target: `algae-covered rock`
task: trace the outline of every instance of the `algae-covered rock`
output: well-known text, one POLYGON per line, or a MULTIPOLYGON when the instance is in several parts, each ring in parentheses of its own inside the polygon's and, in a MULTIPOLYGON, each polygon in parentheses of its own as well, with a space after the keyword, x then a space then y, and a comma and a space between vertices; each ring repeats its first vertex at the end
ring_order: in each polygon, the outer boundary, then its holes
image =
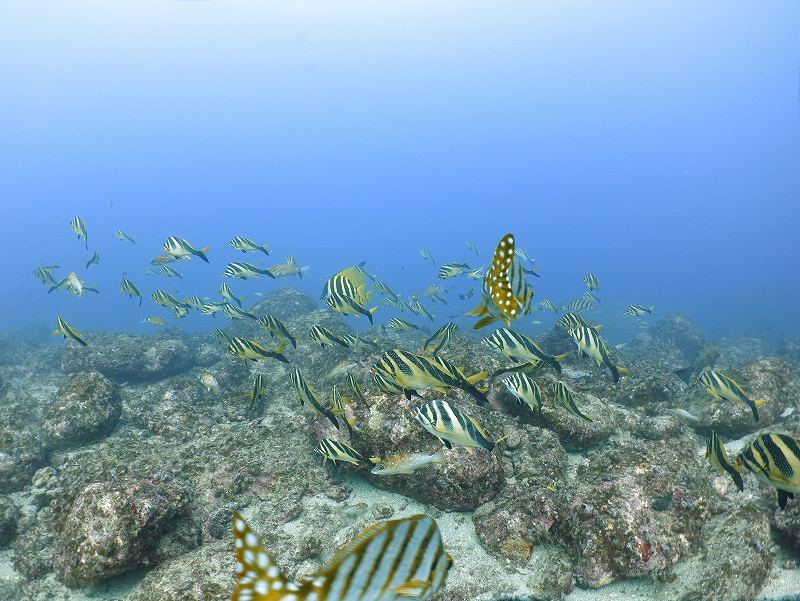
POLYGON ((759 422, 754 420, 750 407, 744 403, 716 399, 699 386, 689 385, 675 403, 698 418, 697 428, 712 429, 725 436, 738 437, 765 427, 780 421, 782 412, 788 408, 795 408, 800 402, 800 378, 790 364, 778 358, 770 357, 753 362, 736 370, 728 370, 722 371, 740 385, 751 400, 764 399, 768 403, 758 408, 759 422))
POLYGON ((87 586, 99 580, 123 573, 149 563, 151 554, 162 532, 169 526, 172 519, 184 510, 188 501, 188 490, 173 483, 145 480, 124 483, 99 483, 88 486, 75 500, 55 543, 54 570, 56 577, 68 587, 87 586))
POLYGON ((55 511, 49 507, 43 509, 28 519, 21 519, 18 528, 18 533, 14 545, 13 563, 15 570, 27 578, 34 579, 44 576, 52 570, 53 555, 52 546, 56 532, 56 524, 57 520, 55 511))
POLYGON ((4 496, 0 496, 0 547, 4 546, 16 535, 17 523, 19 519, 19 511, 15 503, 8 497, 4 496))
POLYGON ((121 415, 121 403, 119 395, 113 383, 97 371, 73 373, 63 383, 56 394, 43 409, 44 418, 43 429, 48 447, 64 447, 90 442, 102 437, 113 429, 121 415))
POLYGON ((578 558, 576 574, 580 586, 598 587, 617 579, 662 574, 688 552, 708 514, 708 496, 712 493, 706 481, 704 469, 695 453, 693 444, 676 440, 667 445, 658 445, 633 439, 620 443, 616 443, 599 452, 590 454, 587 461, 579 466, 570 492, 569 513, 563 521, 565 540, 570 543, 578 558))
POLYGON ((230 541, 220 541, 203 546, 187 554, 164 563, 149 572, 130 594, 125 601, 152 601, 157 599, 161 601, 228 601, 233 591, 234 581, 234 555, 231 550, 230 541))
POLYGON ((777 349, 777 355, 782 358, 796 365, 800 365, 800 338, 795 338, 793 339, 785 339, 780 342, 777 349))
POLYGON ((695 358, 705 342, 704 335, 689 318, 681 315, 672 315, 659 320, 649 328, 640 332, 632 342, 626 346, 626 353, 630 356, 649 360, 656 363, 674 366, 673 369, 690 364, 695 358))
POLYGON ((118 333, 110 333, 100 332, 92 334, 89 346, 80 348, 64 347, 60 368, 67 373, 90 370, 95 370, 110 378, 128 381, 155 380, 190 369, 194 363, 195 355, 187 336, 179 331, 171 330, 158 336, 148 336, 118 333))
POLYGON ((23 488, 28 484, 33 473, 45 462, 46 452, 40 436, 32 430, 20 430, 13 424, 0 424, 0 493, 14 492, 23 488))

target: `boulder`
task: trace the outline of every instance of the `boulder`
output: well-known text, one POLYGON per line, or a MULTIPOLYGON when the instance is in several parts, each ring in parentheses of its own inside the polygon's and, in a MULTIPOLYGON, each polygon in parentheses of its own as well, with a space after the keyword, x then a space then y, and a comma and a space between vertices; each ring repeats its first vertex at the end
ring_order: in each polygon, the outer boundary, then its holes
POLYGON ((17 523, 19 519, 19 511, 13 500, 5 496, 0 496, 0 547, 4 546, 12 540, 16 533, 17 527, 17 523))

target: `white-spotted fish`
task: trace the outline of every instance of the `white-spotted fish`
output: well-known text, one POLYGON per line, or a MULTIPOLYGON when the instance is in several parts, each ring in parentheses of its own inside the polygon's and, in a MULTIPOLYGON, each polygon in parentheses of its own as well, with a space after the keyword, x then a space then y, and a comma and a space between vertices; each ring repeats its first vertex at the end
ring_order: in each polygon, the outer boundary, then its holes
POLYGON ((239 513, 233 513, 233 530, 236 558, 236 585, 230 601, 400 601, 404 599, 427 600, 443 588, 453 559, 444 551, 438 526, 432 517, 422 514, 374 524, 362 532, 338 551, 331 561, 319 571, 304 578, 299 582, 293 582, 283 575, 258 538, 239 513))

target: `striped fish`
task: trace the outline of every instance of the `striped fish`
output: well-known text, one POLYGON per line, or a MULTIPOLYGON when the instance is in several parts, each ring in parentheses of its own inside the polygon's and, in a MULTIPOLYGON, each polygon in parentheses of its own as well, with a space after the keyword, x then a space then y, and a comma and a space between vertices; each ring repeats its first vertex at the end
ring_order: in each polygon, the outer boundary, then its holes
POLYGON ((711 395, 719 399, 732 401, 734 402, 739 401, 744 403, 749 406, 753 414, 755 422, 759 422, 759 418, 757 407, 765 405, 767 401, 763 399, 751 400, 744 392, 739 384, 721 372, 709 369, 705 371, 698 377, 697 382, 701 386, 711 395))
POLYGON ((347 418, 347 411, 345 402, 346 400, 340 393, 335 383, 332 388, 331 413, 337 417, 342 417, 351 437, 353 436, 352 426, 355 422, 355 418, 347 418))
POLYGON ((466 240, 466 245, 468 250, 473 252, 478 256, 479 256, 479 252, 477 247, 475 243, 470 240, 466 240))
POLYGON ((180 257, 182 258, 175 257, 168 253, 165 252, 153 258, 150 263, 153 265, 161 265, 170 263, 175 262, 179 260, 185 260, 190 257, 180 257))
POLYGON ((262 252, 267 255, 269 255, 269 244, 265 243, 263 245, 259 245, 246 237, 236 236, 230 240, 229 245, 233 248, 243 253, 252 252, 262 252))
POLYGON ((428 311, 421 303, 418 298, 413 298, 408 305, 409 310, 414 313, 421 317, 425 317, 429 318, 433 322, 434 320, 434 316, 428 312, 428 311))
POLYGON ((194 295, 196 296, 191 296, 187 298, 183 301, 185 305, 193 308, 199 310, 201 310, 206 303, 206 301, 198 296, 194 295))
POLYGON ((469 265, 465 263, 448 263, 441 266, 439 269, 437 277, 440 280, 444 280, 452 278, 462 274, 471 269, 469 265))
POLYGON ((141 306, 143 298, 141 293, 135 285, 127 277, 123 277, 120 283, 120 292, 128 294, 129 298, 136 296, 140 297, 139 298, 139 306, 141 306))
POLYGON ((48 289, 48 294, 56 290, 66 290, 78 297, 82 297, 84 292, 90 292, 99 293, 98 288, 88 286, 85 282, 80 279, 75 272, 70 272, 66 277, 48 289))
POLYGON ((362 315, 366 316, 371 324, 373 323, 373 314, 377 309, 377 307, 373 307, 369 310, 352 298, 341 294, 337 292, 333 292, 325 298, 325 302, 335 311, 343 315, 353 315, 355 316, 362 315))
POLYGON ((527 362, 536 360, 545 362, 558 372, 562 371, 561 365, 555 356, 549 355, 542 350, 534 340, 518 332, 501 327, 486 338, 479 342, 500 352, 505 356, 513 361, 520 362, 527 362))
POLYGON ((233 337, 223 330, 219 329, 214 329, 212 333, 216 340, 227 347, 232 341, 233 337))
POLYGON ((92 256, 88 259, 85 265, 85 268, 88 269, 91 265, 95 265, 99 264, 100 260, 100 256, 99 252, 95 251, 92 256))
POLYGON ((773 433, 765 433, 760 435, 737 456, 736 465, 739 468, 743 467, 754 474, 761 481, 771 486, 777 490, 779 507, 785 509, 787 499, 793 498, 795 493, 800 493, 800 443, 795 439, 785 434, 773 433))
POLYGON ((397 331, 419 330, 419 327, 405 320, 398 318, 391 318, 386 326, 397 331))
POLYGON ((575 403, 572 393, 564 383, 560 382, 554 382, 551 387, 551 391, 559 404, 570 413, 588 421, 593 421, 592 419, 581 412, 575 403))
POLYGON ((487 376, 486 372, 481 372, 468 378, 457 368, 445 359, 436 355, 430 356, 423 356, 399 349, 393 349, 385 352, 374 366, 374 370, 383 372, 388 379, 402 388, 407 398, 411 399, 411 393, 427 389, 453 387, 462 389, 473 397, 479 405, 487 404, 488 400, 483 392, 477 389, 474 384, 487 376))
POLYGON ((576 313, 572 312, 567 312, 556 321, 556 325, 570 331, 580 327, 586 327, 598 331, 603 327, 592 323, 576 313))
POLYGON ((174 313, 173 317, 177 319, 187 317, 189 308, 185 306, 177 306, 175 307, 174 308, 174 313))
POLYGON ((594 359, 598 366, 605 364, 611 372, 614 383, 619 381, 620 375, 628 373, 626 368, 615 365, 610 358, 607 346, 595 329, 587 327, 579 327, 569 331, 578 348, 579 354, 583 357, 590 357, 594 359))
POLYGON ((651 314, 655 307, 651 306, 648 308, 637 304, 629 305, 625 310, 625 314, 635 317, 641 317, 647 314, 651 314))
POLYGON ((61 317, 57 315, 57 326, 52 335, 62 335, 64 339, 71 338, 83 346, 87 346, 87 344, 80 336, 78 332, 61 317))
POLYGON ((434 258, 433 258, 428 250, 424 248, 422 248, 419 252, 420 256, 422 256, 422 258, 431 262, 435 265, 436 262, 434 258))
POLYGON ((290 334, 284 323, 274 316, 272 315, 267 315, 259 318, 256 322, 269 331, 271 337, 277 337, 280 339, 286 339, 295 349, 297 346, 297 341, 295 337, 290 334))
POLYGON ((398 299, 398 296, 388 285, 383 282, 378 280, 373 280, 373 286, 375 290, 384 296, 394 299, 398 299))
POLYGON ((458 327, 454 322, 448 322, 437 330, 428 338, 424 341, 422 349, 424 351, 428 351, 430 346, 436 345, 430 352, 435 355, 445 348, 449 347, 452 335, 457 331, 458 327))
POLYGON ((210 315, 214 318, 216 313, 223 311, 227 303, 221 302, 205 302, 200 309, 201 314, 206 315, 210 315))
POLYGON ((443 550, 440 532, 434 519, 424 514, 373 524, 339 550, 332 560, 319 571, 297 582, 292 582, 283 575, 272 557, 268 555, 262 543, 238 512, 233 513, 233 530, 236 558, 237 580, 231 601, 400 601, 411 598, 425 601, 442 589, 453 559, 443 550))
POLYGON ((365 272, 357 266, 351 266, 340 271, 335 274, 325 282, 322 298, 327 299, 335 293, 339 295, 351 298, 359 304, 366 305, 372 298, 372 292, 366 289, 365 272))
POLYGON ((373 465, 371 461, 362 455, 350 445, 328 438, 322 438, 319 442, 316 448, 316 452, 323 456, 323 466, 329 460, 335 462, 344 462, 353 464, 357 466, 366 465, 373 465))
POLYGON ((253 314, 247 311, 245 311, 234 305, 227 303, 223 305, 222 311, 225 316, 231 319, 242 319, 246 317, 250 319, 257 320, 257 317, 253 314))
POLYGON ((424 295, 432 302, 440 302, 443 304, 448 304, 446 300, 441 296, 442 290, 439 286, 434 284, 435 285, 428 286, 424 291, 424 295))
POLYGON ((481 448, 491 451, 496 443, 489 440, 487 434, 474 418, 466 414, 442 400, 435 400, 415 408, 414 416, 424 429, 438 438, 449 450, 454 445, 463 447, 471 454, 473 448, 481 448))
POLYGON ((519 401, 529 406, 531 410, 541 412, 542 404, 541 392, 536 382, 525 373, 519 372, 506 377, 502 382, 513 396, 519 401))
POLYGON ((347 342, 343 340, 343 338, 323 326, 316 325, 311 327, 311 336, 310 334, 311 341, 320 345, 320 347, 331 346, 336 344, 345 348, 349 348, 347 342))
POLYGON ((287 277, 291 275, 297 275, 301 280, 303 271, 308 270, 308 267, 299 267, 296 262, 295 258, 292 256, 286 256, 286 263, 272 266, 267 269, 273 278, 287 277))
POLYGON ((339 423, 335 415, 327 408, 322 406, 313 390, 302 375, 298 368, 296 368, 291 371, 290 378, 292 383, 297 393, 302 407, 307 402, 318 412, 324 416, 338 429, 340 428, 339 423))
POLYGON ((484 270, 483 266, 478 268, 472 269, 464 273, 470 279, 476 280, 480 280, 484 278, 484 270))
POLYGON ((51 271, 60 267, 59 265, 53 265, 51 266, 41 266, 34 269, 33 275, 40 279, 43 284, 48 285, 57 285, 57 282, 52 275, 51 271))
POLYGON ((499 242, 496 248, 491 265, 483 281, 481 305, 466 314, 480 317, 473 327, 478 329, 502 319, 508 327, 511 321, 531 312, 531 300, 533 293, 525 280, 525 275, 519 261, 515 255, 515 237, 511 234, 507 234, 499 242))
POLYGON ((250 405, 248 411, 251 411, 256 402, 266 397, 267 379, 267 375, 259 373, 255 375, 255 377, 252 391, 250 393, 251 404, 250 405))
POLYGON ((290 362, 282 353, 285 347, 285 341, 280 343, 274 350, 269 351, 255 341, 236 337, 232 337, 227 349, 231 355, 254 362, 268 358, 272 358, 285 363, 290 362))
POLYGON ((184 303, 180 301, 175 297, 169 293, 159 289, 151 293, 151 298, 155 303, 167 308, 173 309, 177 307, 185 307, 184 303))
POLYGON ((85 245, 86 250, 88 250, 88 234, 86 225, 82 218, 78 216, 74 216, 70 224, 70 229, 77 235, 77 239, 84 239, 85 245))
POLYGON ((223 299, 230 302, 235 302, 241 309, 242 305, 242 299, 236 296, 233 291, 227 283, 222 282, 219 289, 219 292, 223 299))
POLYGON ((594 298, 584 295, 569 302, 564 308, 566 311, 576 313, 591 310, 594 308, 594 298))
POLYGON ((401 386, 397 384, 384 373, 385 372, 375 370, 372 380, 373 382, 380 392, 387 394, 405 394, 406 392, 401 386))
POLYGON ((135 244, 135 240, 129 235, 127 233, 120 229, 118 229, 115 233, 115 237, 120 240, 130 242, 135 244))
POLYGON ((555 313, 560 313, 564 308, 555 304, 551 301, 547 299, 543 299, 545 300, 540 301, 538 305, 541 310, 549 310, 555 313))
POLYGON ((243 262, 232 262, 227 264, 223 274, 224 277, 243 279, 248 279, 258 277, 261 275, 266 275, 275 280, 275 276, 267 269, 261 269, 251 264, 243 262))
POLYGON ((589 273, 583 277, 582 282, 587 286, 590 291, 599 290, 600 285, 599 280, 594 274, 589 273))
POLYGON ((712 431, 707 441, 705 457, 711 465, 718 469, 722 473, 727 472, 731 477, 739 490, 743 492, 743 481, 740 474, 741 468, 730 463, 724 446, 716 433, 712 431))
POLYGON ((189 242, 184 239, 172 236, 167 239, 162 248, 166 253, 177 259, 188 259, 195 255, 205 262, 209 263, 206 253, 210 250, 208 246, 201 249, 194 248, 189 242))
POLYGON ((165 264, 166 265, 161 265, 159 269, 159 273, 168 277, 177 277, 182 280, 182 274, 173 268, 169 265, 165 264))
POLYGON ((366 402, 366 400, 363 389, 360 386, 356 381, 352 373, 348 372, 347 377, 348 386, 354 397, 359 400, 366 402))
POLYGON ((360 336, 351 334, 345 334, 340 337, 347 348, 357 351, 361 351, 368 347, 379 351, 381 347, 375 342, 360 336))

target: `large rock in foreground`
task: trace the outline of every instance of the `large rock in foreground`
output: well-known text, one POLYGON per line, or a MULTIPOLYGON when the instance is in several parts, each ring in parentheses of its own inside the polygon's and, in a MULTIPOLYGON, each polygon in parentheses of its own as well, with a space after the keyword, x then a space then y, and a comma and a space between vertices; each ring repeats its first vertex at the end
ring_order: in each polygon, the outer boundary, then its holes
POLYGON ((57 578, 69 587, 81 587, 90 585, 102 579, 117 575, 147 564, 161 534, 168 526, 173 518, 183 511, 188 502, 188 492, 175 484, 149 480, 124 483, 100 483, 89 485, 76 499, 66 518, 63 529, 55 544, 54 571, 57 578))
POLYGON ((66 379, 57 392, 43 410, 44 416, 43 428, 48 448, 54 448, 78 445, 95 441, 111 431, 115 426, 121 414, 121 402, 118 391, 112 382, 97 371, 74 373, 66 379))

